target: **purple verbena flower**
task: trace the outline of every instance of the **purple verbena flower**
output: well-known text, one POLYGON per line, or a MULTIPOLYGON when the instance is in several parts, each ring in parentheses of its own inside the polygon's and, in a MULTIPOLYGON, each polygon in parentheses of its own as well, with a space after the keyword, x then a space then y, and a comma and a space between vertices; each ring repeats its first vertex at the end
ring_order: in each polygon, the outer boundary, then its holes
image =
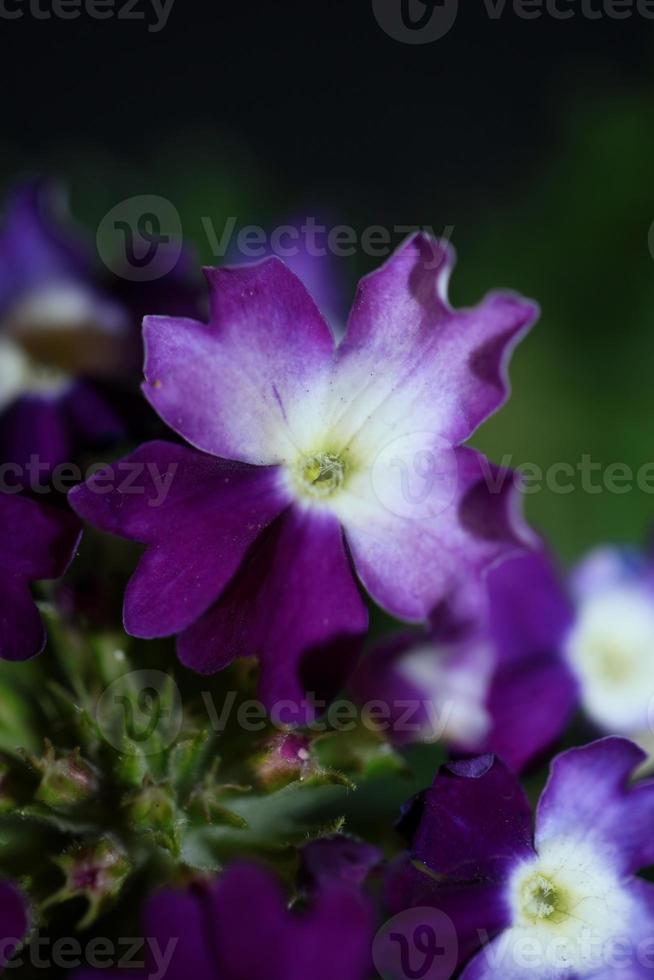
POLYGON ((506 365, 512 347, 536 316, 536 306, 511 294, 493 294, 474 310, 452 311, 445 296, 453 259, 447 246, 418 234, 359 286, 344 341, 336 346, 327 324, 299 280, 275 257, 252 267, 207 271, 211 302, 210 323, 163 317, 146 318, 145 394, 162 418, 195 448, 156 442, 141 447, 126 462, 134 470, 130 489, 111 488, 106 472, 74 491, 70 501, 78 513, 103 530, 137 540, 148 547, 125 597, 125 627, 130 634, 146 638, 177 634, 181 662, 201 673, 213 673, 241 655, 258 655, 262 665, 262 697, 267 704, 301 697, 304 691, 337 692, 368 618, 353 572, 377 603, 399 619, 421 621, 459 582, 523 545, 527 534, 518 514, 511 480, 500 480, 497 493, 488 486, 499 475, 478 452, 460 445, 507 396, 506 365), (157 507, 153 473, 171 472, 170 490, 157 507))
MULTIPOLYGON (((145 911, 144 934, 148 939, 148 963, 141 976, 160 975, 166 959, 166 980, 239 980, 366 980, 369 971, 372 916, 367 901, 353 888, 332 883, 314 894, 310 909, 299 913, 288 910, 285 897, 274 877, 256 865, 240 864, 232 867, 213 884, 198 885, 188 890, 167 889, 156 894, 148 901, 145 911)), ((97 980, 101 975, 117 980, 123 971, 112 973, 89 971, 76 974, 77 980, 97 980)))
POLYGON ((329 249, 327 228, 330 222, 307 218, 293 217, 277 226, 270 237, 270 245, 253 246, 256 254, 247 255, 236 247, 228 253, 228 264, 251 263, 253 258, 257 259, 276 255, 300 279, 329 324, 336 339, 340 340, 344 333, 347 314, 346 285, 344 273, 339 267, 336 257, 329 249))
POLYGON ((618 548, 599 548, 588 555, 572 572, 571 591, 575 605, 574 621, 566 636, 562 651, 564 660, 577 682, 582 709, 600 731, 628 736, 649 753, 651 763, 654 751, 654 565, 651 560, 618 548))
POLYGON ((0 658, 13 661, 29 659, 42 651, 46 640, 45 629, 30 590, 30 583, 40 580, 59 578, 64 574, 76 550, 81 533, 78 521, 68 512, 40 505, 29 499, 8 494, 0 494, 0 658))
POLYGON ((578 683, 561 655, 573 620, 573 610, 552 561, 544 548, 499 563, 482 581, 469 581, 464 603, 460 595, 456 609, 446 603, 433 612, 429 629, 418 635, 410 634, 389 639, 369 653, 350 682, 358 700, 380 699, 392 707, 390 735, 397 742, 444 738, 459 753, 495 752, 518 772, 540 757, 561 736, 579 701, 578 683), (404 708, 409 701, 414 706, 410 714, 404 708))
POLYGON ((0 881, 0 972, 2 972, 14 951, 24 938, 29 928, 29 917, 27 905, 25 899, 12 883, 5 881, 0 881))
POLYGON ((632 775, 644 757, 640 749, 626 739, 612 737, 560 754, 552 764, 550 778, 538 804, 534 832, 529 804, 517 780, 497 757, 490 755, 443 766, 426 796, 410 853, 414 863, 404 861, 392 869, 386 895, 394 912, 409 907, 434 907, 449 916, 457 931, 460 964, 468 961, 461 980, 559 980, 637 980, 651 975, 654 964, 654 887, 634 875, 654 862, 654 782, 631 783, 632 775))

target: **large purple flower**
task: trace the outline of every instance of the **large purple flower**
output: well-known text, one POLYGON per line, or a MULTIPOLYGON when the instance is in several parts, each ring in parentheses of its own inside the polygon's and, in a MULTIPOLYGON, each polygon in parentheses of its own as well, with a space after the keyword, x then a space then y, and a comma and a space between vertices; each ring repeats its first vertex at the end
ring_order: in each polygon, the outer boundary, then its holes
POLYGON ((464 576, 474 574, 522 544, 525 531, 517 513, 510 479, 495 493, 488 484, 498 476, 480 454, 459 444, 506 398, 506 364, 511 348, 537 314, 534 305, 509 294, 493 294, 472 311, 452 311, 445 298, 452 257, 442 244, 420 235, 409 240, 383 267, 360 283, 343 343, 336 347, 328 326, 299 280, 275 257, 253 267, 207 271, 212 303, 209 323, 160 317, 146 318, 146 396, 165 421, 192 444, 193 450, 159 442, 143 446, 125 463, 136 468, 133 483, 123 492, 101 475, 70 495, 75 511, 102 529, 148 545, 125 599, 126 631, 145 638, 177 634, 180 660, 200 673, 214 673, 237 656, 255 654, 261 659, 263 696, 267 703, 300 697, 303 690, 337 690, 350 657, 352 642, 366 629, 367 615, 350 564, 373 599, 394 616, 421 622, 439 598, 455 589, 464 576), (151 473, 175 472, 166 498, 158 497, 151 473))
POLYGON ((29 919, 27 906, 23 897, 10 882, 0 880, 0 972, 2 972, 16 947, 21 943, 27 932, 29 925, 29 919))
POLYGON ((79 523, 71 513, 40 505, 30 499, 0 493, 0 659, 15 661, 25 660, 41 652, 46 642, 45 628, 30 591, 30 582, 58 578, 64 574, 75 552, 80 536, 79 523))
POLYGON ((16 479, 24 486, 25 469, 33 455, 38 457, 44 474, 59 463, 71 461, 78 444, 95 444, 116 436, 124 430, 116 410, 89 377, 108 378, 124 370, 130 330, 129 312, 100 289, 91 251, 68 231, 63 204, 39 181, 19 187, 9 200, 0 237, 0 460, 22 467, 16 479))
POLYGON ((470 581, 456 604, 447 603, 435 608, 427 631, 401 635, 382 642, 363 661, 349 684, 360 702, 378 700, 388 705, 390 737, 398 743, 443 737, 459 752, 495 752, 518 772, 543 754, 563 732, 577 704, 579 695, 578 684, 561 654, 573 620, 573 610, 548 553, 543 549, 510 559, 491 570, 483 581, 470 581))
POLYGON ((414 863, 405 862, 392 869, 387 892, 393 912, 410 907, 436 907, 450 918, 457 930, 459 962, 468 961, 462 980, 560 980, 637 980, 651 975, 654 964, 654 887, 634 875, 654 862, 654 782, 631 784, 632 774, 643 759, 642 751, 625 739, 611 737, 559 755, 552 764, 550 779, 540 799, 533 833, 529 804, 515 776, 493 755, 446 765, 438 774, 432 788, 426 793, 411 852, 414 863))
MULTIPOLYGON (((283 980, 365 980, 369 972, 372 917, 367 902, 354 887, 334 883, 326 885, 314 895, 310 909, 301 913, 289 912, 283 892, 273 877, 257 865, 241 864, 232 867, 212 885, 198 886, 185 891, 168 889, 155 894, 148 902, 145 911, 144 934, 148 939, 148 962, 143 973, 132 976, 164 976, 169 980, 283 980)), ((116 980, 126 971, 103 972, 87 971, 76 975, 77 980, 99 980, 100 975, 116 980)))

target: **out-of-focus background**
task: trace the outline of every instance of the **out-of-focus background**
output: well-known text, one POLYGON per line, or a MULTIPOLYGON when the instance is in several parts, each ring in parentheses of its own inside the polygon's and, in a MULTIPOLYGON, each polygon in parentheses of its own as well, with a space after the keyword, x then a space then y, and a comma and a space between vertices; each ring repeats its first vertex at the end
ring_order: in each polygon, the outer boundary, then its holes
MULTIPOLYGON (((600 541, 643 541, 654 514, 654 443, 652 439, 654 340, 654 126, 653 22, 641 13, 597 0, 558 4, 575 15, 564 20, 543 9, 539 18, 519 16, 512 6, 465 0, 447 34, 427 44, 407 43, 389 3, 356 0, 214 3, 174 0, 165 25, 151 0, 103 6, 106 19, 91 17, 82 5, 76 20, 43 15, 53 7, 45 0, 5 0, 2 16, 0 178, 3 194, 19 176, 52 173, 68 182, 73 213, 94 239, 105 213, 132 195, 159 195, 170 201, 181 217, 184 240, 204 263, 220 263, 215 239, 252 224, 271 230, 290 218, 351 226, 360 240, 369 226, 383 226, 398 245, 402 226, 424 225, 449 234, 460 258, 451 293, 455 305, 473 304, 488 288, 511 287, 539 300, 543 319, 513 359, 513 399, 474 441, 505 465, 529 464, 534 485, 527 501, 528 517, 548 535, 565 562, 600 541)), ((357 247, 354 255, 330 259, 349 299, 357 277, 381 261, 357 247)))

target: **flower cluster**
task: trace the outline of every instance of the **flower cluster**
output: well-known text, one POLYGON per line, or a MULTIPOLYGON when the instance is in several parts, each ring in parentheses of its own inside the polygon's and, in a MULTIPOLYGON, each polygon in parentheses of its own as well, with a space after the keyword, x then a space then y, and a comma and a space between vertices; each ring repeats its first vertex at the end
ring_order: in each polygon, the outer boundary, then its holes
POLYGON ((41 183, 20 187, 7 205, 0 245, 0 966, 30 968, 45 937, 84 936, 86 956, 60 964, 55 941, 50 967, 86 980, 103 975, 211 980, 356 980, 427 977, 635 980, 654 970, 654 891, 640 874, 653 864, 654 784, 645 777, 654 757, 654 575, 649 557, 601 547, 567 574, 521 516, 519 481, 466 443, 507 399, 510 354, 538 316, 534 302, 497 291, 469 309, 454 309, 447 296, 454 255, 447 244, 417 233, 358 285, 346 327, 324 319, 342 290, 306 255, 294 271, 278 258, 207 270, 208 316, 182 259, 172 272, 145 286, 105 276, 50 207, 41 183), (64 497, 54 486, 43 500, 17 478, 37 458, 49 480, 56 466, 85 457, 94 469, 64 497), (143 957, 126 965, 110 954, 140 906, 143 957), (143 415, 126 410, 143 313, 143 415), (533 821, 528 797, 547 761, 551 769, 533 821), (339 726, 338 697, 353 711, 348 726, 339 726))

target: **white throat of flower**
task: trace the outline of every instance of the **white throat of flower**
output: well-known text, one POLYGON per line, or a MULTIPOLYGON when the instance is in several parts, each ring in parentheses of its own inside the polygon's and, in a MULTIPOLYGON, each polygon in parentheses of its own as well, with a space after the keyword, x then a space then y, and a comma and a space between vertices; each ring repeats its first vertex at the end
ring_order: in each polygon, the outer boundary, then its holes
POLYGON ((0 411, 6 407, 20 395, 30 393, 56 396, 64 391, 70 383, 70 378, 64 373, 54 368, 49 369, 40 365, 29 357, 18 343, 7 337, 0 336, 0 411))
POLYGON ((119 339, 125 328, 125 323, 116 308, 101 304, 91 292, 78 284, 63 281, 49 284, 22 297, 8 310, 0 325, 0 410, 21 394, 32 393, 56 396, 68 387, 73 376, 80 373, 106 373, 112 369, 121 353, 119 339))
POLYGON ((399 675, 419 692, 424 702, 423 706, 429 718, 428 724, 429 730, 423 736, 431 740, 442 738, 464 747, 474 747, 487 733, 492 724, 485 703, 488 687, 488 676, 490 665, 490 651, 480 647, 465 658, 458 656, 456 646, 452 649, 431 643, 416 647, 401 658, 397 668, 399 675))
MULTIPOLYGON (((584 976, 603 966, 603 961, 611 952, 611 944, 630 935, 630 919, 633 914, 632 902, 619 877, 606 867, 597 853, 581 838, 573 840, 563 839, 548 841, 541 845, 538 856, 520 865, 510 878, 508 898, 513 922, 504 939, 504 956, 516 956, 520 948, 528 942, 533 956, 533 968, 555 968, 584 976)), ((507 962, 507 974, 514 975, 508 967, 517 965, 507 962)))
POLYGON ((592 719, 606 731, 638 737, 649 732, 654 714, 654 597, 639 586, 621 586, 610 590, 604 590, 588 598, 580 607, 576 622, 567 639, 566 652, 568 660, 580 683, 583 706, 592 719))

